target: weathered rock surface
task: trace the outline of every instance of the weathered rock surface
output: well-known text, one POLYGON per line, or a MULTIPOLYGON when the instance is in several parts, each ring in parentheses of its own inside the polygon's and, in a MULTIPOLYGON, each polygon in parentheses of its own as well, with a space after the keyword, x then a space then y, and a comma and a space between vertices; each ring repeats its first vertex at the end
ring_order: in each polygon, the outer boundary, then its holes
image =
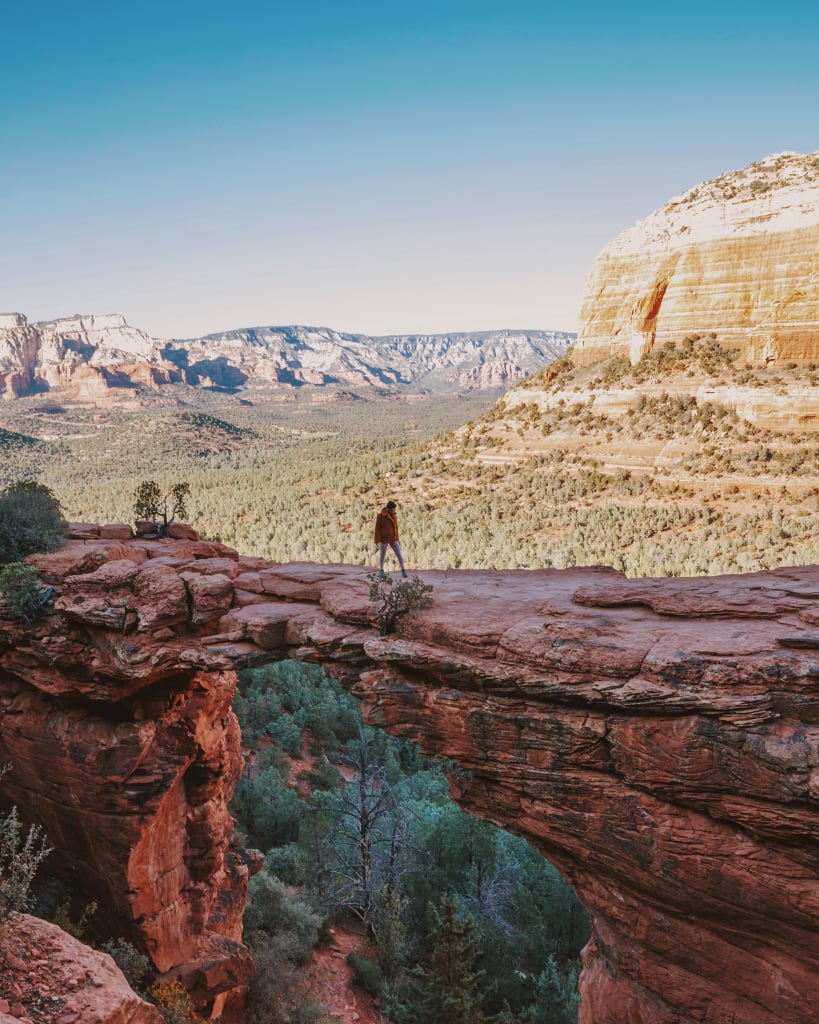
POLYGON ((271 565, 204 542, 91 539, 33 561, 58 591, 52 611, 31 634, 5 623, 0 644, 0 757, 16 767, 2 782, 7 796, 43 821, 55 845, 115 916, 122 931, 141 938, 162 971, 181 972, 202 998, 242 982, 239 922, 243 894, 225 806, 238 767, 238 737, 229 707, 233 668, 291 656, 320 663, 362 698, 368 719, 462 765, 468 773, 451 784, 464 808, 524 836, 566 875, 591 915, 594 935, 584 954, 581 1024, 732 1024, 809 1024, 819 999, 819 698, 819 567, 720 578, 631 580, 609 569, 424 572, 434 589, 434 607, 402 620, 397 635, 380 637, 365 569, 349 566, 271 565), (179 588, 157 582, 171 573, 182 581, 189 601, 183 609, 179 588))
POLYGON ((246 328, 187 340, 158 340, 127 324, 121 315, 78 316, 31 324, 20 313, 0 314, 0 394, 12 399, 38 391, 56 390, 76 399, 92 399, 118 388, 159 390, 163 385, 182 382, 194 386, 238 388, 250 381, 288 387, 333 385, 438 390, 497 388, 518 381, 562 354, 575 338, 572 334, 553 331, 497 331, 434 335, 372 337, 303 326, 246 328))
POLYGON ((757 365, 774 361, 804 363, 819 362, 819 152, 808 156, 785 152, 698 186, 620 235, 601 253, 587 282, 579 336, 572 356, 577 363, 588 363, 614 355, 626 356, 634 363, 655 345, 680 342, 688 335, 715 332, 722 347, 739 349, 744 360, 757 365))
POLYGON ((50 922, 24 914, 13 914, 0 932, 0 1024, 19 1024, 20 1019, 72 1024, 162 1024, 162 1017, 156 1008, 135 994, 111 956, 86 945, 50 922))

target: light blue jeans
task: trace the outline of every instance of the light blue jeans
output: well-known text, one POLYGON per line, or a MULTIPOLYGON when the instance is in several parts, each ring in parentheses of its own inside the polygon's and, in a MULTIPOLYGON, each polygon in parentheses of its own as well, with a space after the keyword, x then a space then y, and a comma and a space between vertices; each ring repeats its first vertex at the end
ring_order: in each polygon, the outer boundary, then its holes
POLYGON ((405 578, 407 574, 405 567, 399 541, 387 543, 382 542, 378 544, 379 552, 379 572, 384 573, 384 563, 388 547, 392 549, 398 560, 402 574, 405 578))

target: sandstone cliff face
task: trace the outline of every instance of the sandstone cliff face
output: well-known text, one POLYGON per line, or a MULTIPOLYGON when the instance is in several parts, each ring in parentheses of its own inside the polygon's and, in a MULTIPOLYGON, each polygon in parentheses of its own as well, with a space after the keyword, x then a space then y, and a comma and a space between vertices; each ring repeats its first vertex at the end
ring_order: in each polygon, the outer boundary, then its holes
POLYGON ((819 947, 819 736, 816 679, 819 674, 819 570, 811 567, 732 577, 630 580, 609 569, 423 573, 434 586, 434 607, 405 620, 396 636, 379 636, 365 570, 352 566, 272 565, 205 543, 99 540, 91 538, 34 561, 58 591, 53 611, 31 634, 5 623, 0 656, 0 759, 14 762, 5 793, 41 819, 69 862, 115 911, 122 930, 141 937, 162 970, 181 971, 202 999, 239 982, 243 970, 237 922, 243 898, 223 807, 237 769, 235 728, 228 707, 232 668, 292 656, 319 662, 361 697, 369 720, 458 762, 469 773, 451 784, 464 808, 524 836, 564 872, 592 916, 593 936, 584 954, 581 1024, 733 1024, 808 1024, 816 1019, 819 947))
POLYGON ((0 314, 0 384, 6 398, 16 398, 29 391, 33 383, 33 369, 36 359, 39 341, 36 330, 28 322, 24 316, 12 312, 12 314, 0 314))
POLYGON ((599 257, 587 283, 579 336, 574 352, 575 362, 589 363, 618 354, 635 362, 655 345, 681 341, 689 334, 715 332, 722 346, 740 350, 743 359, 756 365, 772 361, 819 362, 819 152, 806 157, 790 153, 773 156, 742 171, 732 172, 696 188, 671 202, 614 240, 599 257))
POLYGON ((466 389, 486 389, 507 387, 523 379, 526 375, 522 369, 507 360, 500 360, 485 363, 478 367, 474 367, 461 374, 460 379, 461 386, 466 389))
MULTIPOLYGON (((106 910, 107 927, 145 947, 159 973, 180 975, 199 1001, 219 1011, 225 994, 244 983, 253 971, 248 954, 240 939, 245 890, 253 861, 231 846, 233 824, 226 808, 241 769, 240 737, 231 708, 235 674, 208 670, 205 659, 186 659, 192 645, 175 634, 189 624, 188 592, 181 576, 160 561, 147 565, 147 549, 113 542, 102 547, 84 545, 78 561, 71 547, 49 561, 45 576, 59 581, 67 611, 52 615, 34 637, 24 642, 18 626, 6 625, 0 632, 0 762, 15 766, 3 784, 4 796, 45 827, 54 850, 48 864, 70 880, 78 879, 106 910)), ((178 551, 192 563, 214 550, 202 545, 178 551)))

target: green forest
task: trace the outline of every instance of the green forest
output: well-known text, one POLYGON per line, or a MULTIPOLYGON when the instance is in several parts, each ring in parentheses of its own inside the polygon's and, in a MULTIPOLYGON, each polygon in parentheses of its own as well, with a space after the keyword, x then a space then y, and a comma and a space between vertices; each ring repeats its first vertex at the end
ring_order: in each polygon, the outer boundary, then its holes
POLYGON ((313 666, 288 661, 241 673, 234 705, 250 755, 231 807, 245 842, 266 852, 264 870, 251 880, 244 934, 259 968, 249 990, 249 1024, 318 1024, 324 1019, 321 1005, 312 998, 304 968, 329 922, 342 922, 368 939, 368 953, 351 957, 356 976, 393 1024, 569 1024, 577 1019, 579 952, 590 934, 587 916, 560 875, 524 841, 464 814, 447 796, 446 772, 455 767, 424 760, 411 744, 364 726, 356 701, 313 666))
POLYGON ((525 568, 607 564, 634 576, 730 573, 819 562, 819 434, 813 430, 778 432, 754 427, 728 407, 693 397, 704 381, 781 392, 791 386, 812 386, 813 368, 747 369, 709 338, 650 354, 634 367, 616 358, 590 368, 574 369, 569 355, 505 395, 473 393, 432 398, 307 394, 209 392, 179 387, 137 409, 103 410, 55 402, 45 396, 0 405, 0 484, 29 475, 53 489, 69 519, 102 522, 134 522, 134 492, 141 481, 152 478, 166 491, 179 481, 191 484, 190 520, 204 537, 219 539, 245 553, 282 561, 303 560, 373 565, 372 521, 388 498, 398 501, 402 546, 410 568, 525 568), (616 465, 618 450, 668 444, 675 453, 636 470, 616 465), (637 397, 625 415, 601 414, 595 401, 613 388, 629 388, 637 397), (659 389, 664 374, 676 374, 677 384, 694 374, 690 392, 659 389), (525 397, 539 388, 562 395, 549 409, 525 397))

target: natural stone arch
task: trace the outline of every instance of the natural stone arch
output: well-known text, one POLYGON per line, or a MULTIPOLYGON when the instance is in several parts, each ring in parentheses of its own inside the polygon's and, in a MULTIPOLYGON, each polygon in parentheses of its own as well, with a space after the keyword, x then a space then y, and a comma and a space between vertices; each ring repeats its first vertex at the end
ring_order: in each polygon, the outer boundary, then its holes
POLYGON ((96 829, 101 865, 121 879, 120 904, 140 909, 157 877, 140 819, 174 845, 183 818, 188 844, 175 865, 162 864, 164 881, 185 881, 150 920, 155 953, 183 971, 203 998, 240 983, 243 969, 236 910, 249 869, 231 849, 223 812, 227 791, 185 786, 185 771, 212 782, 238 771, 238 738, 229 708, 234 668, 293 656, 322 664, 361 698, 369 722, 414 740, 427 754, 444 753, 469 771, 452 789, 464 809, 524 836, 565 874, 591 915, 594 933, 584 956, 580 1024, 753 1020, 757 1024, 806 1024, 814 1019, 818 990, 819 904, 816 801, 819 796, 819 735, 815 681, 819 673, 819 571, 816 567, 711 579, 631 581, 608 569, 423 573, 435 587, 433 608, 403 621, 399 636, 378 636, 364 569, 348 566, 274 565, 200 542, 105 541, 93 538, 36 560, 42 574, 60 590, 54 612, 32 633, 5 625, 0 665, 3 694, 0 758, 24 754, 34 765, 61 751, 46 792, 17 778, 8 795, 53 821, 69 851, 78 788, 105 794, 117 836, 96 829), (191 793, 197 791, 198 837, 214 840, 191 873, 191 793), (166 924, 172 920, 189 942, 175 950, 166 924), (87 726, 92 706, 107 726, 87 726), (87 760, 94 739, 107 752, 87 760))

